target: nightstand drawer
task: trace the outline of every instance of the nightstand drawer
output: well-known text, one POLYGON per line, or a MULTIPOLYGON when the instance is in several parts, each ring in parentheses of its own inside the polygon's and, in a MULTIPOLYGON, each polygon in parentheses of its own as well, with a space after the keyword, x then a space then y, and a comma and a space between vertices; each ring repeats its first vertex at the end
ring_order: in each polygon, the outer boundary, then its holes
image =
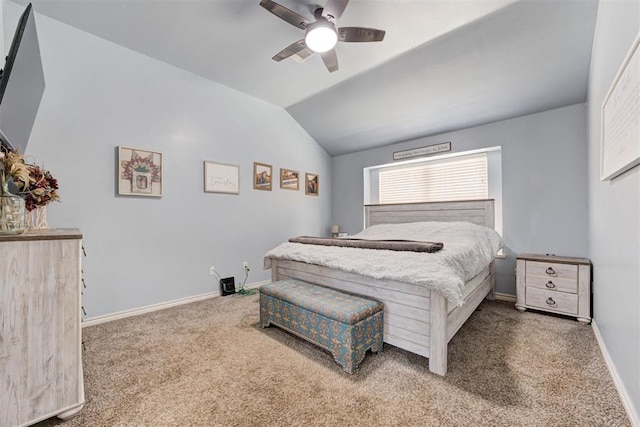
POLYGON ((534 275, 552 278, 559 278, 572 280, 576 280, 578 276, 578 266, 576 265, 546 262, 526 261, 526 276, 534 275))
POLYGON ((533 307, 565 314, 577 315, 578 309, 578 296, 575 294, 570 294, 554 291, 547 291, 530 287, 527 287, 525 297, 527 306, 533 307))
POLYGON ((526 275, 526 286, 551 291, 557 291, 576 294, 578 289, 578 284, 576 279, 565 279, 561 278, 545 277, 534 275, 526 275))

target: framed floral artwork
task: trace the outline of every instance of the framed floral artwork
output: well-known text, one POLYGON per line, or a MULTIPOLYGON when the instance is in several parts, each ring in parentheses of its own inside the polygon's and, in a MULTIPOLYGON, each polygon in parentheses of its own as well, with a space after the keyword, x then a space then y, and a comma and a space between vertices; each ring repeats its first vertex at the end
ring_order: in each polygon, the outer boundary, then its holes
POLYGON ((118 195, 133 196, 162 197, 163 193, 162 168, 162 153, 143 149, 122 146, 118 146, 118 157, 117 161, 118 171, 118 195))
POLYGON ((319 174, 307 173, 305 175, 305 194, 308 195, 319 196, 319 174))
POLYGON ((272 167, 271 165, 255 162, 254 163, 254 169, 253 188, 259 190, 272 191, 272 167))
POLYGON ((204 161, 204 192, 219 193, 240 194, 240 168, 238 165, 214 162, 210 161, 204 161))
POLYGON ((280 168, 280 189, 294 190, 299 191, 299 178, 300 176, 299 171, 288 169, 280 168))

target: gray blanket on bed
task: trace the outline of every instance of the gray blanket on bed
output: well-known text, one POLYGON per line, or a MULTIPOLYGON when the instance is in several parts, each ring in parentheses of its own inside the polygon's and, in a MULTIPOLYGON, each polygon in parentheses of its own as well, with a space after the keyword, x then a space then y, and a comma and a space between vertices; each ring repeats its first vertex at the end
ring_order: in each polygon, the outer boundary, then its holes
POLYGON ((426 252, 431 253, 439 251, 443 248, 443 243, 439 242, 432 242, 405 240, 373 240, 354 238, 336 238, 299 236, 301 237, 290 238, 288 242, 297 243, 310 244, 328 246, 334 246, 355 248, 368 249, 375 249, 399 251, 426 252))

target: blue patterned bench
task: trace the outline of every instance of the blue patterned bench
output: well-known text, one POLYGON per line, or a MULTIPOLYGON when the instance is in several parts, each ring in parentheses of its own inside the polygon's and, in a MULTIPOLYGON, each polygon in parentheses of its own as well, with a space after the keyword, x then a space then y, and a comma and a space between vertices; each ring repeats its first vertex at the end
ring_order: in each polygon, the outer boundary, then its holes
POLYGON ((353 373, 364 358, 368 349, 379 354, 383 349, 383 303, 332 289, 312 284, 296 279, 286 279, 263 285, 260 289, 260 323, 263 328, 273 324, 313 343, 329 351, 347 373, 353 373))

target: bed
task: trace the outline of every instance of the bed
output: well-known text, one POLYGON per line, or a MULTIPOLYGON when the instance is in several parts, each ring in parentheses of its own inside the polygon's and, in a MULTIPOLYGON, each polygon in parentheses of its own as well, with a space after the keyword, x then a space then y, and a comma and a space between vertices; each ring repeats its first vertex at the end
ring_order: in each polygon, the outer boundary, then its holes
MULTIPOLYGON (((265 258, 265 268, 272 268, 272 282, 290 277, 325 286, 371 297, 384 303, 384 342, 428 358, 430 372, 444 376, 447 371, 447 344, 485 297, 493 298, 494 282, 493 253, 480 272, 466 282, 457 304, 452 304, 450 296, 446 297, 439 291, 405 281, 373 278, 364 275, 325 266, 287 259, 273 255, 271 250, 265 258)), ((415 223, 425 221, 450 222, 466 222, 494 229, 494 205, 493 200, 477 200, 471 201, 420 203, 385 205, 365 205, 365 231, 371 226, 384 224, 415 223)))

